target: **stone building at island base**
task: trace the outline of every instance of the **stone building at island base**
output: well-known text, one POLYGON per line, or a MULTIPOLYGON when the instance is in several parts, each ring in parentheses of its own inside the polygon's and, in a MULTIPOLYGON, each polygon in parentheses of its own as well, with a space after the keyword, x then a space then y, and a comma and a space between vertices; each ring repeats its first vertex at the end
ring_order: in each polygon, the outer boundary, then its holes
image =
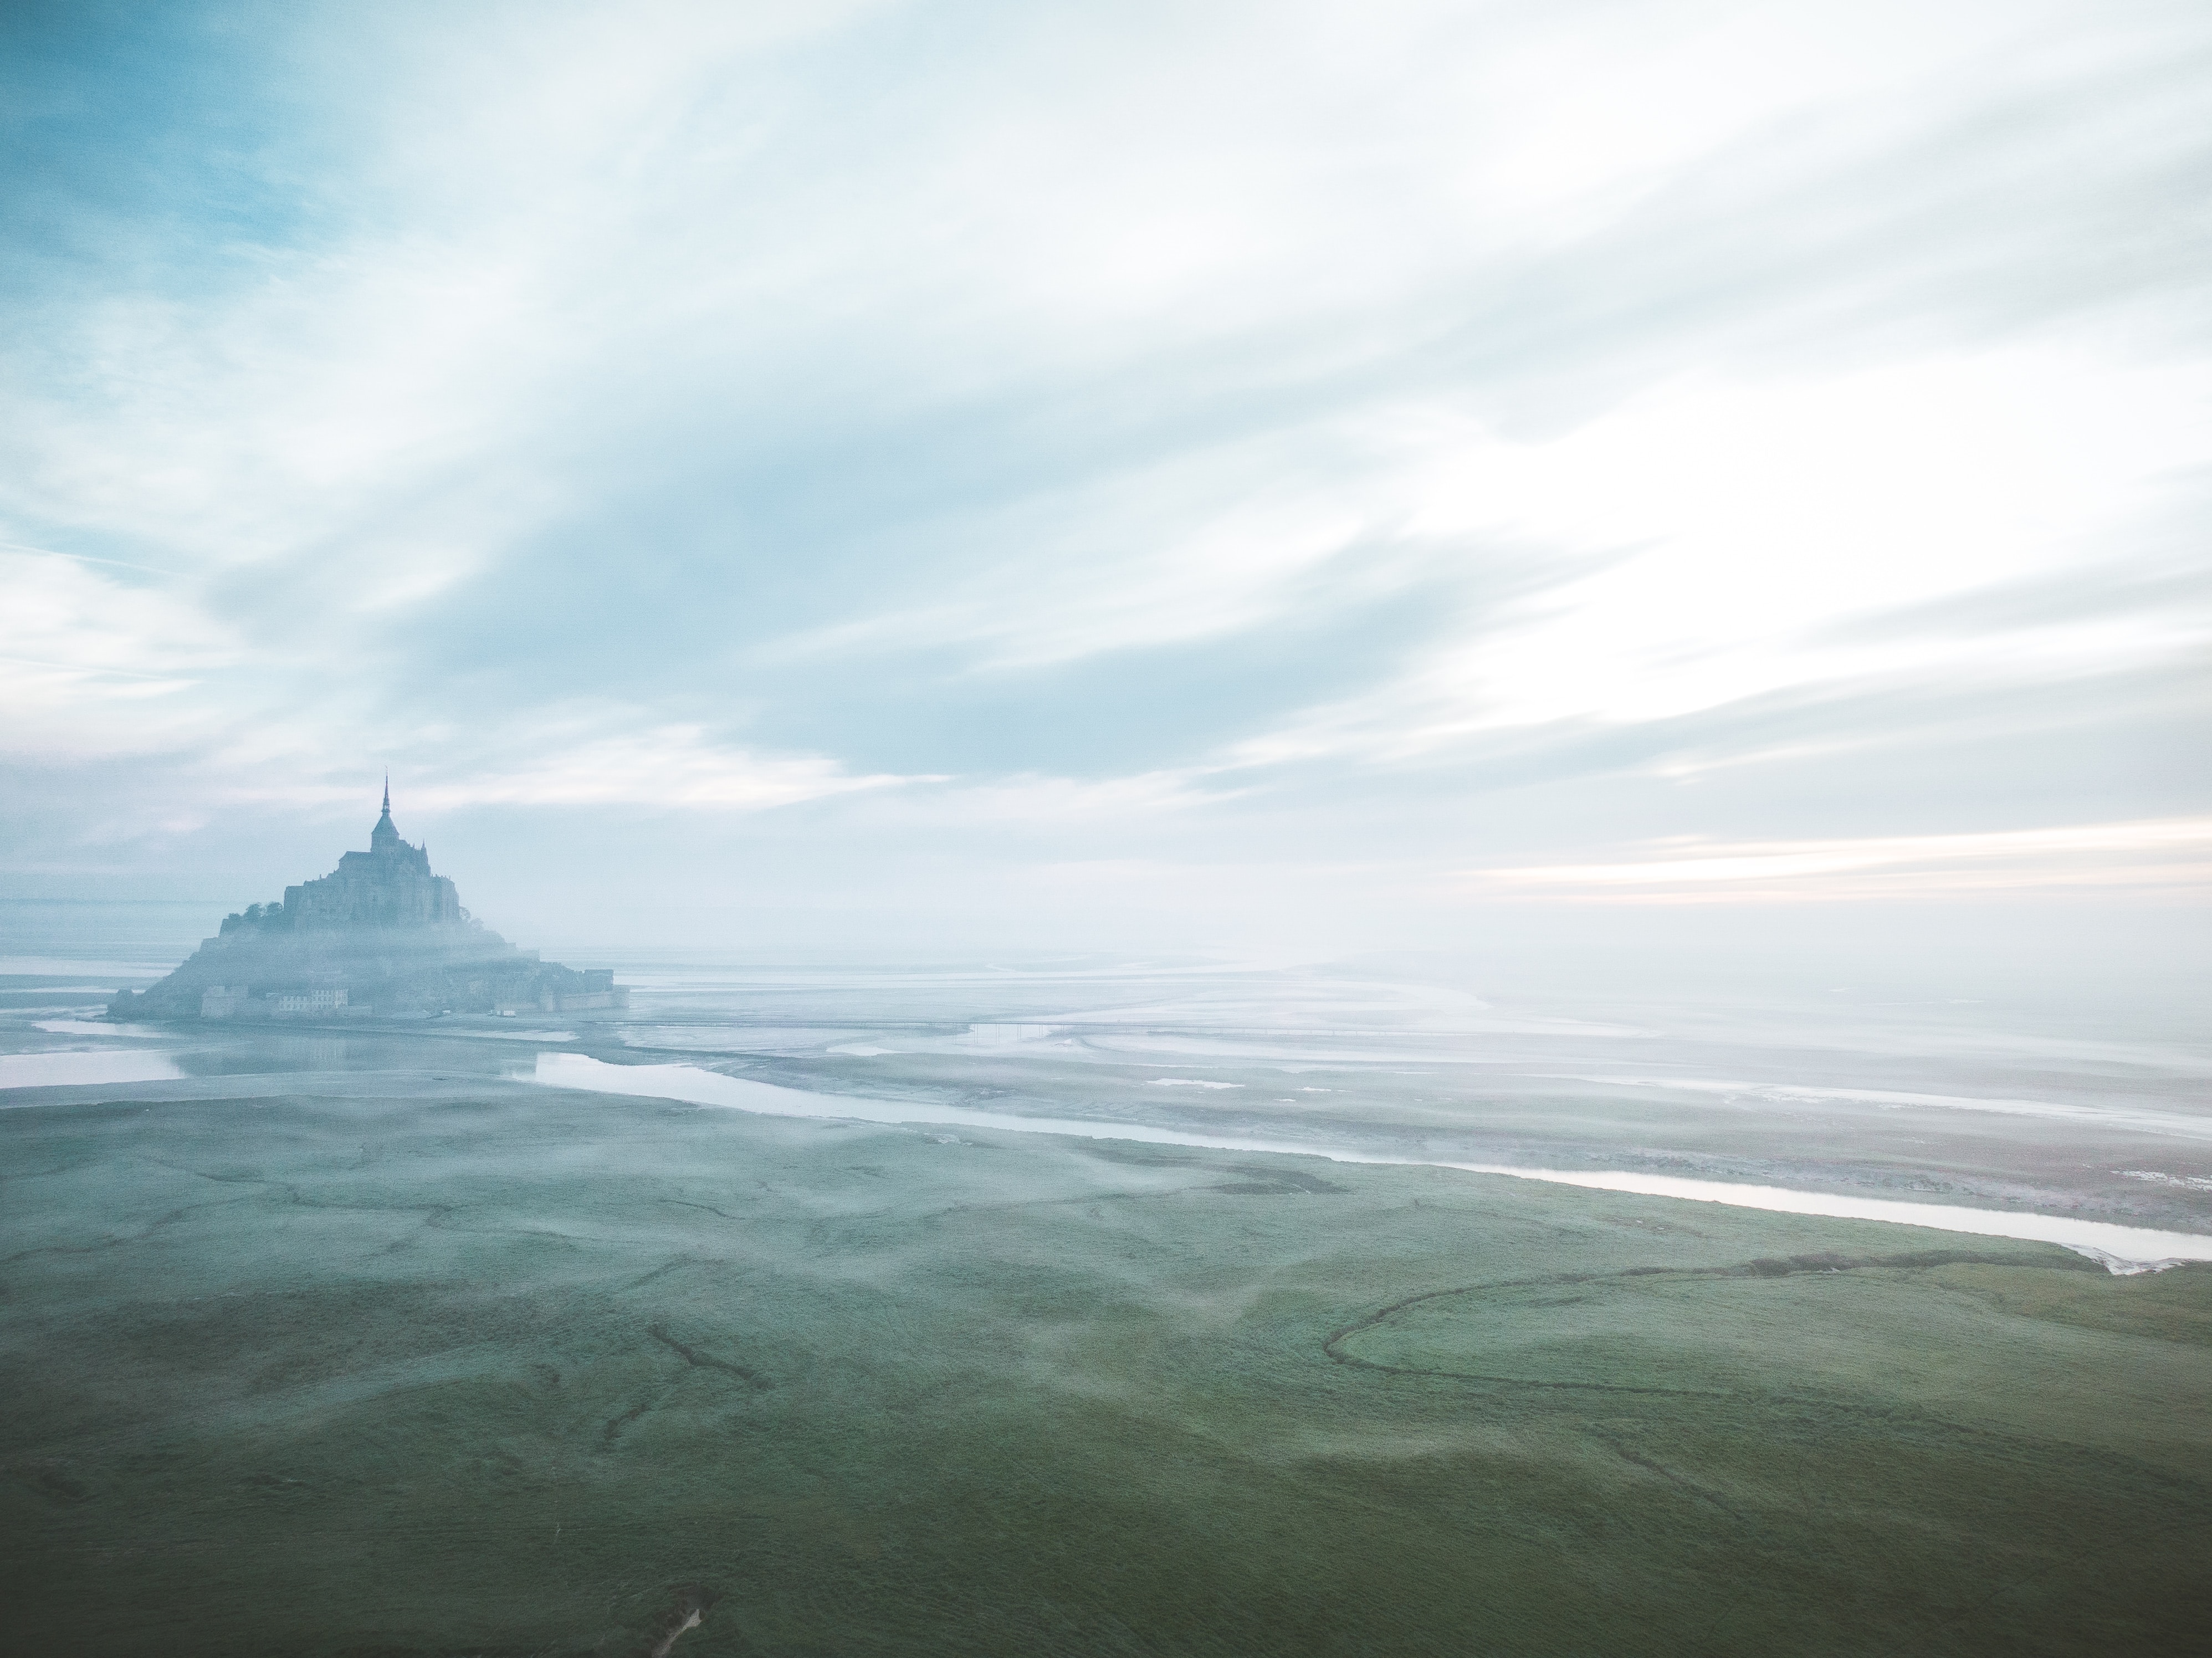
POLYGON ((345 852, 332 873, 287 888, 283 901, 226 916, 218 932, 169 975, 143 993, 122 992, 111 1005, 111 1014, 134 1018, 350 1021, 380 1017, 417 1018, 447 1013, 610 1015, 627 1007, 629 993, 607 969, 580 970, 541 960, 535 950, 520 950, 467 914, 453 882, 432 872, 426 848, 404 842, 392 822, 388 784, 368 852, 345 852))

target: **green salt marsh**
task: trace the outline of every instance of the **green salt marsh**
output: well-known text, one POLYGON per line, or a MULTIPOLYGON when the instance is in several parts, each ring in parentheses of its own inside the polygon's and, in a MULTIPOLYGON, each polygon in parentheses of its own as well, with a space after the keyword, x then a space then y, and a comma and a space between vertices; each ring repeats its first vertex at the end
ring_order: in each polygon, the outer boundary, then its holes
POLYGON ((0 1359, 9 1408, 0 1425, 10 1643, 16 1649, 135 1654, 648 1654, 696 1612, 675 1654, 2150 1652, 2192 1650, 2212 1605, 2212 1267, 2118 1278, 2057 1248, 1551 1187, 1452 1172, 981 1132, 795 1121, 458 1076, 447 1085, 179 1101, 153 1084, 0 1114, 0 1359))

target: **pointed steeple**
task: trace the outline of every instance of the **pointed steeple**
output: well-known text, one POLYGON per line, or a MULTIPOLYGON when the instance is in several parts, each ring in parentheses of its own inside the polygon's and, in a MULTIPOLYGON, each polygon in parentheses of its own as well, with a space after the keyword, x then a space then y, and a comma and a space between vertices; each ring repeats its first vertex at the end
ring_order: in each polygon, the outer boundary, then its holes
POLYGON ((381 815, 372 830, 371 852, 398 847, 401 840, 391 817, 388 771, 385 781, 381 815))

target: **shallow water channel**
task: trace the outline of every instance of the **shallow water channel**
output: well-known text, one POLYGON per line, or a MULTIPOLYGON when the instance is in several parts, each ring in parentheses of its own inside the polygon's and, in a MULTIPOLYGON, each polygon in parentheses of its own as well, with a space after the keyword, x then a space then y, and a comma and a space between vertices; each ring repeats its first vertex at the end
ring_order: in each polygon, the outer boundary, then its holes
POLYGON ((818 1094, 683 1065, 616 1066, 579 1054, 540 1052, 530 1077, 535 1083, 568 1089, 669 1099, 783 1116, 901 1124, 932 1124, 1234 1151, 1315 1156, 1339 1162, 1443 1167, 1599 1189, 1770 1211, 1916 1225, 1938 1230, 2055 1243, 2081 1253, 2123 1275, 2212 1258, 2212 1236, 2048 1215, 1892 1200, 1619 1170, 1581 1171, 1384 1156, 1304 1142, 1206 1135, 1140 1124, 1030 1116, 935 1103, 925 1104, 818 1094))

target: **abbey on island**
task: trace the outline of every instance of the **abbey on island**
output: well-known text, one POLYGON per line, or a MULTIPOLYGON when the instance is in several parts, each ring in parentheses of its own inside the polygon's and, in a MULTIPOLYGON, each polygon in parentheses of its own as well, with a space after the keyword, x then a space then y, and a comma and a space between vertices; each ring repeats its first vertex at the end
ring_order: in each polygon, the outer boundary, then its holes
POLYGON ((331 873, 286 888, 283 901, 230 914, 191 958, 146 992, 119 993, 109 1011, 124 1017, 208 1019, 422 1017, 453 1013, 513 1015, 526 1011, 586 1015, 626 1007, 629 991, 614 984, 611 969, 573 969, 517 948, 468 915, 453 880, 433 873, 426 847, 406 843, 392 822, 388 778, 368 851, 347 851, 331 873))
MULTIPOLYGON (((296 927, 421 926, 465 920, 453 881, 431 872, 427 848, 405 843, 392 820, 388 778, 380 817, 371 831, 369 850, 344 852, 332 873, 287 889, 282 904, 271 907, 296 927)), ((242 915, 226 919, 225 931, 245 920, 242 915)))

